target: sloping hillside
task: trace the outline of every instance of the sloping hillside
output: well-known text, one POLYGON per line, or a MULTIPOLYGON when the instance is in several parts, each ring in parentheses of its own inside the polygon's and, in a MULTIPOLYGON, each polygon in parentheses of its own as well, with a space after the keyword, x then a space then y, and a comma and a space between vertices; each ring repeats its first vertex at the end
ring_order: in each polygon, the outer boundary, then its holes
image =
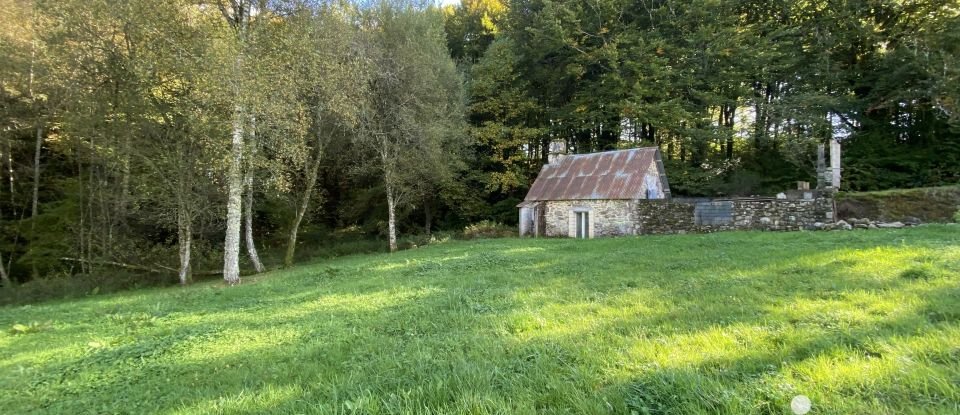
POLYGON ((949 413, 960 409, 960 227, 945 225, 900 230, 804 233, 734 233, 597 240, 494 240, 448 243, 391 255, 354 256, 273 273, 231 288, 216 284, 135 292, 73 301, 0 309, 0 413, 704 413, 786 413, 794 395, 809 395, 816 413, 949 413))

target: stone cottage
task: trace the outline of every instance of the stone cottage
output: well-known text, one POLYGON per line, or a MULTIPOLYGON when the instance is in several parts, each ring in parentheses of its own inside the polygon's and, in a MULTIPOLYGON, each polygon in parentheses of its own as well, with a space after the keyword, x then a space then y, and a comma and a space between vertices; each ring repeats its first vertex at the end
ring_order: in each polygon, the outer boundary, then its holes
POLYGON ((552 154, 548 165, 544 165, 519 208, 520 236, 534 236, 591 238, 601 236, 632 235, 637 233, 637 203, 641 200, 670 198, 670 191, 659 149, 654 147, 574 155, 552 154))

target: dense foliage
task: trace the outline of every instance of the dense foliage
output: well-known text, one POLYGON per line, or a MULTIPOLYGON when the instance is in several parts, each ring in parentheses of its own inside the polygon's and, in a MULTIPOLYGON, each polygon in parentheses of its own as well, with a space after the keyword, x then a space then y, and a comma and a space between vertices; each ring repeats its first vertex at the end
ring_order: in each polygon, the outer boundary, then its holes
POLYGON ((441 8, 428 1, 268 0, 152 1, 0 0, 0 171, 0 275, 7 285, 47 276, 95 275, 109 269, 177 276, 185 283, 194 275, 224 273, 228 282, 236 283, 240 271, 292 263, 348 233, 378 240, 393 250, 408 245, 403 236, 459 229, 476 222, 516 223, 516 205, 546 159, 550 142, 561 141, 574 153, 640 146, 660 146, 675 195, 734 195, 778 192, 795 180, 813 181, 816 145, 837 138, 844 144, 844 186, 858 191, 957 183, 960 176, 960 9, 955 1, 775 1, 655 0, 631 1, 469 0, 441 8))
POLYGON ((319 239, 340 240, 331 230, 359 228, 364 236, 389 236, 391 250, 399 247, 396 234, 410 232, 409 212, 424 210, 429 230, 433 206, 439 204, 460 168, 464 152, 462 80, 446 48, 443 13, 431 4, 400 0, 369 3, 244 0, 134 1, 3 1, 0 82, 4 192, 0 202, 2 271, 5 286, 45 276, 95 275, 122 270, 179 276, 180 283, 189 283, 194 275, 222 274, 227 283, 238 283, 240 266, 258 272, 277 264, 292 265, 298 247, 319 239))
POLYGON ((589 152, 635 146, 659 146, 669 160, 667 167, 675 193, 693 195, 753 194, 779 191, 792 180, 812 180, 815 174, 815 144, 839 138, 845 146, 845 187, 866 190, 952 184, 960 179, 960 7, 955 1, 725 1, 617 0, 583 1, 517 0, 502 8, 497 0, 469 0, 449 11, 448 30, 450 48, 469 73, 471 133, 482 150, 478 163, 485 172, 488 187, 519 196, 546 157, 550 140, 560 139, 574 152, 589 152), (485 53, 476 53, 482 41, 488 45, 485 53))

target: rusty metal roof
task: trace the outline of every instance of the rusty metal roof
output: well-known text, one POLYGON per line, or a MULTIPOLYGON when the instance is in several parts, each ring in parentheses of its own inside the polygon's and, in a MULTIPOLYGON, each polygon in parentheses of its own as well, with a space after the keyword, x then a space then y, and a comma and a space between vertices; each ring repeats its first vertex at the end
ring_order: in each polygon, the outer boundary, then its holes
POLYGON ((645 176, 652 163, 656 163, 659 158, 659 151, 657 147, 641 148, 566 156, 554 163, 545 165, 534 182, 524 200, 528 201, 559 200, 639 199, 644 198, 643 189, 645 176))

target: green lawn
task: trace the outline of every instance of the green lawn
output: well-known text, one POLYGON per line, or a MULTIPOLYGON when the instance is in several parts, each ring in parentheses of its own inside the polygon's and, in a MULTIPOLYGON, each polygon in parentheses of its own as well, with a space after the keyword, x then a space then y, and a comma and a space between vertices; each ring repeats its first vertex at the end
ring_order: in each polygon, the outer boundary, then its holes
POLYGON ((960 226, 940 225, 901 230, 803 233, 733 233, 592 240, 493 240, 447 243, 390 255, 353 256, 270 273, 232 289, 217 283, 89 297, 81 300, 0 309, 0 413, 409 413, 704 413, 787 414, 794 395, 809 395, 816 414, 960 413, 960 226))

